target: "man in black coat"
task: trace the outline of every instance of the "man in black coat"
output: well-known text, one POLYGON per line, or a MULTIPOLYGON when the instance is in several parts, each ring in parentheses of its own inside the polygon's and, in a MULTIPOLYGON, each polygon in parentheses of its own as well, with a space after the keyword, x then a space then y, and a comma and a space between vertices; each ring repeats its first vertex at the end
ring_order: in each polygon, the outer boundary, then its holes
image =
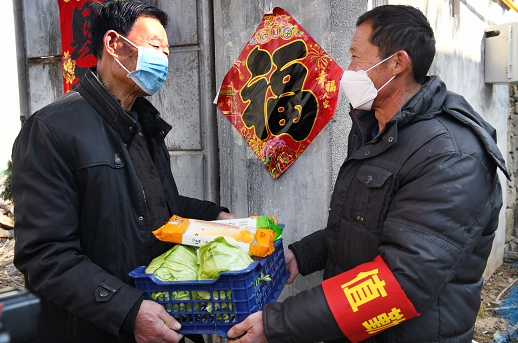
POLYGON ((471 343, 479 306, 483 274, 497 227, 502 195, 497 168, 507 175, 503 159, 497 147, 495 130, 476 113, 463 97, 448 90, 438 76, 426 76, 435 54, 435 38, 427 19, 418 9, 408 6, 379 6, 359 17, 350 49, 352 60, 340 83, 351 102, 352 127, 348 142, 348 155, 339 172, 332 197, 327 227, 291 244, 285 254, 291 282, 298 274, 305 275, 324 268, 324 280, 321 285, 288 298, 284 302, 266 305, 262 312, 255 313, 229 331, 230 338, 247 333, 235 343, 281 342, 291 343, 322 342, 396 342, 400 343, 433 342, 471 343))
POLYGON ((170 169, 170 156, 163 140, 172 127, 161 119, 157 110, 143 97, 151 95, 165 82, 168 68, 169 46, 165 30, 167 15, 159 9, 142 3, 125 1, 109 1, 97 5, 98 13, 92 27, 92 50, 99 63, 87 72, 75 89, 33 114, 24 124, 13 148, 13 197, 17 207, 15 218, 15 265, 25 275, 26 287, 40 297, 42 310, 39 319, 38 340, 42 342, 179 342, 183 337, 175 332, 181 326, 161 305, 144 299, 143 292, 135 288, 129 272, 171 248, 171 244, 158 241, 151 232, 161 226, 173 215, 207 220, 236 218, 225 209, 210 202, 180 196, 170 169))

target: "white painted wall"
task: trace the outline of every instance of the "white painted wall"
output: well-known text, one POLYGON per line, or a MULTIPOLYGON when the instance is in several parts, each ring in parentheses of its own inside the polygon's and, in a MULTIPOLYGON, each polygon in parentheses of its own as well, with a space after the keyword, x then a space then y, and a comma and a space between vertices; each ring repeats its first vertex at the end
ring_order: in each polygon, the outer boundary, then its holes
POLYGON ((3 1, 3 9, 0 13, 0 32, 3 32, 0 36, 0 45, 2 52, 0 56, 0 81, 1 79, 0 103, 0 170, 4 170, 8 161, 11 157, 11 151, 12 145, 21 127, 20 120, 20 111, 16 46, 14 26, 13 7, 12 1, 3 1))
MULTIPOLYGON (((463 95, 476 111, 498 131, 498 146, 503 156, 507 159, 507 127, 509 92, 507 85, 493 85, 484 83, 484 31, 487 27, 508 22, 518 21, 518 13, 491 0, 461 0, 456 3, 460 4, 458 15, 454 16, 451 4, 457 2, 448 0, 431 1, 425 0, 392 0, 389 4, 407 4, 420 8, 427 17, 435 33, 437 54, 429 72, 430 75, 439 75, 450 90, 463 95)), ((485 274, 485 279, 500 266, 503 260, 505 240, 506 177, 500 172, 500 178, 503 190, 504 205, 500 213, 500 220, 492 251, 485 274)))

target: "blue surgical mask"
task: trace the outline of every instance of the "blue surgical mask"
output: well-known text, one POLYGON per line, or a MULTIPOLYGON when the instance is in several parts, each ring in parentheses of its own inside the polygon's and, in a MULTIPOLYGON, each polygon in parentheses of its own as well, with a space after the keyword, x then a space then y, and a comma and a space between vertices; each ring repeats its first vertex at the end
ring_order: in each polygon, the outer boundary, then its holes
POLYGON ((138 56, 136 70, 131 72, 125 67, 121 63, 116 57, 115 59, 128 73, 127 77, 131 78, 143 91, 152 96, 163 84, 166 80, 168 69, 168 57, 162 52, 153 48, 137 46, 125 37, 121 35, 119 35, 129 43, 138 49, 138 56))

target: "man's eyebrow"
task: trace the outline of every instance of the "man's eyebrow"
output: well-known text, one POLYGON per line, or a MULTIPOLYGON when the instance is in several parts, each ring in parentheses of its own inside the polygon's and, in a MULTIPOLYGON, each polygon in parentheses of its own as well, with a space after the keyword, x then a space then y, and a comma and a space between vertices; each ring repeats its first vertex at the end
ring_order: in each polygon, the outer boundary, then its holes
POLYGON ((146 40, 160 40, 160 37, 156 34, 152 34, 146 38, 148 39, 146 40))

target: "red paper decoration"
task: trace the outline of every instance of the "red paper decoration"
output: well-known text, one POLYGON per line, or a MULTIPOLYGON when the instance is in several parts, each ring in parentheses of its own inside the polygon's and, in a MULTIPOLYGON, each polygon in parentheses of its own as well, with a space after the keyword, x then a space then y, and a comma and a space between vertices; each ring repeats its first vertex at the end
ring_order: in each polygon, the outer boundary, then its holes
POLYGON ((62 66, 64 93, 70 91, 79 81, 86 72, 89 67, 98 64, 92 53, 90 38, 90 25, 91 19, 90 12, 96 2, 102 2, 102 0, 91 1, 81 0, 58 0, 60 16, 60 22, 63 62, 62 66))
POLYGON ((339 84, 343 71, 338 65, 302 28, 287 12, 277 6, 271 14, 266 14, 250 40, 222 82, 216 105, 237 129, 274 179, 280 176, 303 152, 333 116, 337 105, 339 90, 339 84))

